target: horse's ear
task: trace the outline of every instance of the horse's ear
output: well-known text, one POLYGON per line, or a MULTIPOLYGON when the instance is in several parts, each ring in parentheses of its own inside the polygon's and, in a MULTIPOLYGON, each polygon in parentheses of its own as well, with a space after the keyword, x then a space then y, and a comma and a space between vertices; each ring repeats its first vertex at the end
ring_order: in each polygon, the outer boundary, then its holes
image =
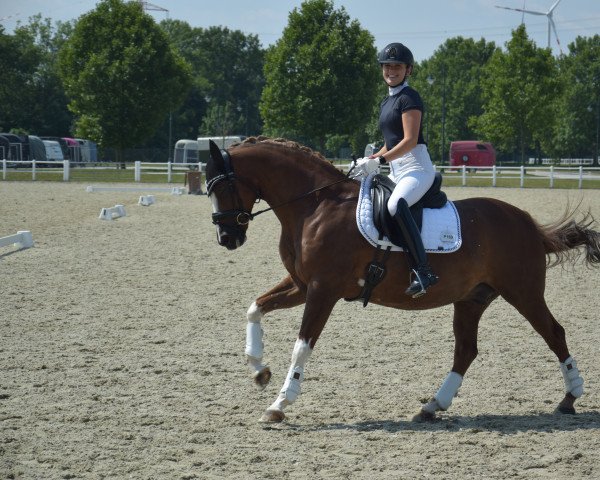
POLYGON ((220 172, 224 172, 225 170, 224 160, 220 149, 214 141, 209 140, 210 157, 214 163, 215 169, 220 172))

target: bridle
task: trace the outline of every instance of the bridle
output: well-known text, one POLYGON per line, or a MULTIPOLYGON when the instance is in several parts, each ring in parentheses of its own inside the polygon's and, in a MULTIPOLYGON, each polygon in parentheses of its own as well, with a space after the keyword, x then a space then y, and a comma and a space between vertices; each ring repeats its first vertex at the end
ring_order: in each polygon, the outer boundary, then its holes
POLYGON ((216 186, 222 182, 226 182, 230 195, 234 200, 234 205, 236 205, 236 209, 229 210, 212 214, 213 224, 217 224, 222 219, 236 217, 236 222, 240 225, 246 225, 251 219, 252 214, 243 209, 240 197, 234 181, 236 177, 231 166, 230 154, 225 150, 220 150, 221 157, 223 161, 223 170, 215 177, 207 181, 206 187, 208 196, 210 196, 216 186))
POLYGON ((207 191, 209 197, 217 185, 226 181, 230 197, 235 208, 221 212, 216 212, 212 214, 212 223, 219 226, 227 233, 234 233, 238 235, 245 235, 241 228, 244 227, 252 220, 259 215, 266 212, 271 211, 299 200, 307 197, 314 193, 334 185, 348 180, 355 167, 354 164, 342 179, 336 181, 314 189, 290 200, 275 206, 271 207, 252 213, 244 209, 235 181, 241 182, 247 184, 251 189, 255 190, 257 204, 261 199, 260 192, 251 187, 248 182, 236 176, 231 165, 231 159, 229 153, 225 150, 216 148, 211 148, 211 156, 214 163, 217 151, 222 161, 222 167, 218 175, 208 180, 206 185, 207 191), (226 223, 222 221, 234 218, 236 224, 226 223))

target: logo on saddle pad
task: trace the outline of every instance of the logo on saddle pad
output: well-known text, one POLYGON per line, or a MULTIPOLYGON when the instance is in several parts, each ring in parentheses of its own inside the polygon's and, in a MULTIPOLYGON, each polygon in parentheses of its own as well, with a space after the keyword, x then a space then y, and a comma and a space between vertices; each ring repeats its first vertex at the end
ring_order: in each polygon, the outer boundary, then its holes
POLYGON ((454 233, 448 230, 445 230, 440 233, 440 241, 444 243, 453 243, 456 241, 456 237, 454 233))

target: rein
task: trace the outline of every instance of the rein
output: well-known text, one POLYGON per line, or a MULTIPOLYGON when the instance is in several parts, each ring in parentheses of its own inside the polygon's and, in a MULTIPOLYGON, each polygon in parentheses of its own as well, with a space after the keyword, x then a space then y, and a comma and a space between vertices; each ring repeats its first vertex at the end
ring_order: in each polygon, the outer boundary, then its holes
MULTIPOLYGON (((241 226, 246 225, 252 220, 259 215, 292 203, 307 197, 321 190, 325 189, 342 182, 347 181, 356 166, 355 164, 351 167, 347 174, 341 179, 314 189, 288 201, 282 203, 278 205, 261 210, 254 213, 246 211, 241 208, 241 201, 233 180, 241 181, 243 179, 237 178, 232 168, 229 153, 225 150, 220 151, 222 156, 224 171, 219 175, 207 182, 207 194, 209 195, 217 184, 227 180, 231 196, 235 198, 235 202, 237 205, 237 209, 214 213, 212 216, 213 224, 220 224, 222 228, 226 226, 221 224, 221 220, 231 217, 235 217, 236 224, 241 226)), ((260 192, 257 192, 257 200, 261 200, 260 192)))
POLYGON ((314 189, 299 196, 288 201, 282 203, 278 205, 261 210, 253 214, 249 213, 250 220, 253 220, 257 216, 263 213, 274 210, 283 206, 290 204, 307 197, 317 192, 325 189, 342 182, 346 181, 350 177, 350 173, 354 170, 355 166, 352 166, 346 175, 341 179, 314 189))

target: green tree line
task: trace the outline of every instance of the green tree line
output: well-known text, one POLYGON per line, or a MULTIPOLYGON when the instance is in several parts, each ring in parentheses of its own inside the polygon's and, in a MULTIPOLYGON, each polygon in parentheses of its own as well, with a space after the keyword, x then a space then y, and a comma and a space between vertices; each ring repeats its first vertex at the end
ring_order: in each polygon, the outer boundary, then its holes
MULTIPOLYGON (((377 61, 373 35, 330 0, 307 0, 289 13, 288 22, 279 41, 264 49, 256 36, 221 26, 200 29, 180 20, 154 21, 137 2, 101 0, 93 10, 74 21, 54 24, 38 15, 8 34, 0 26, 0 131, 53 136, 75 136, 92 139, 102 146, 119 149, 135 147, 172 148, 176 139, 213 135, 253 135, 286 136, 335 157, 344 145, 360 157, 366 143, 382 141, 377 125, 378 107, 386 92, 377 61)), ((528 36, 524 25, 519 26, 504 47, 482 39, 478 41, 458 36, 447 40, 429 57, 416 65, 410 83, 421 93, 426 106, 423 123, 432 158, 439 163, 447 160, 451 140, 490 140, 504 159, 523 162, 529 157, 594 158, 597 166, 600 117, 600 35, 576 38, 565 54, 555 58, 547 48, 539 48, 528 36)))

